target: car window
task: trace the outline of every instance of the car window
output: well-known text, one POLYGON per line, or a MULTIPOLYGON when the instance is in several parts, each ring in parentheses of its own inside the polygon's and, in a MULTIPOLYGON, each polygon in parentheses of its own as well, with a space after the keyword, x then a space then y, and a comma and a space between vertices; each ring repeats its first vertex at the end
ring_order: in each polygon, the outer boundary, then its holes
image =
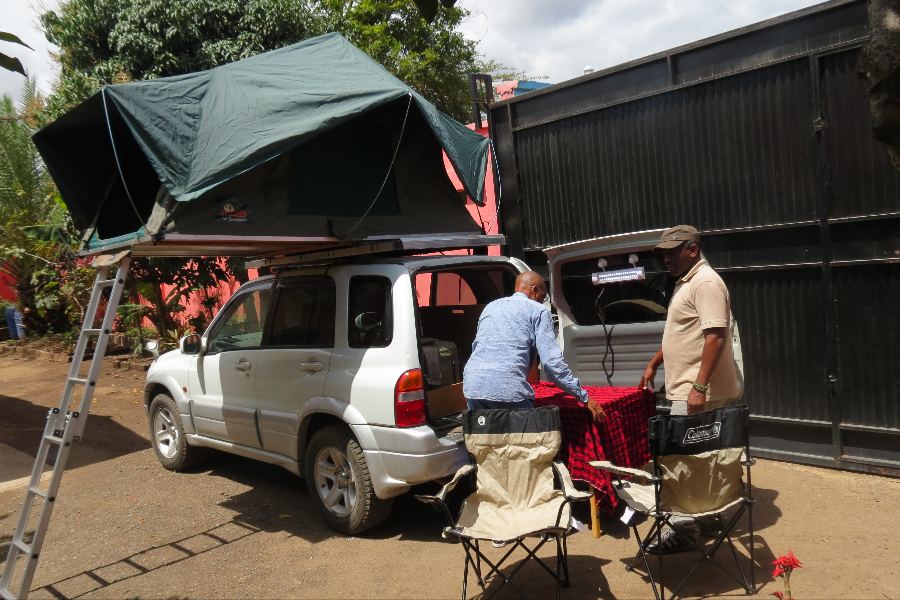
POLYGON ((421 307, 450 306, 474 306, 488 303, 499 298, 512 295, 516 273, 510 267, 488 267, 481 264, 452 271, 424 272, 417 273, 415 279, 415 289, 417 305, 421 307))
POLYGON ((271 287, 261 287, 241 293, 226 306, 223 313, 217 321, 208 338, 208 344, 209 352, 213 353, 235 349, 257 347, 262 346, 262 337, 271 297, 271 287))
POLYGON ((473 305, 478 303, 468 283, 459 274, 451 272, 443 272, 435 274, 437 281, 435 292, 435 306, 461 305, 473 305))
POLYGON ((375 276, 357 276, 350 279, 348 305, 348 346, 355 348, 385 347, 390 344, 392 337, 392 327, 391 282, 387 278, 375 276))
MULTIPOLYGON (((644 280, 618 282, 601 285, 594 285, 591 278, 592 273, 601 271, 596 258, 591 258, 561 264, 562 292, 571 309, 575 322, 580 325, 590 325, 665 321, 667 314, 667 307, 671 292, 670 288, 674 281, 665 268, 660 256, 647 251, 637 253, 639 259, 635 266, 644 267, 646 276, 644 280)), ((632 269, 628 254, 605 256, 607 272, 632 269)))
POLYGON ((329 281, 317 284, 295 285, 280 288, 278 293, 270 337, 266 346, 286 346, 316 348, 330 348, 334 347, 335 289, 333 282, 329 281))
POLYGON ((417 306, 431 306, 431 287, 433 274, 429 272, 424 273, 418 273, 415 278, 415 287, 417 306))

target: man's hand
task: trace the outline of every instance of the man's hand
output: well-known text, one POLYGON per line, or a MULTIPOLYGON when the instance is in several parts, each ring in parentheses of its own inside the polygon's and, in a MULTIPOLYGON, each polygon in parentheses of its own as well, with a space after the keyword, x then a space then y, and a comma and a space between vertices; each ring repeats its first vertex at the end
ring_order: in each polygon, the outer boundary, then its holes
POLYGON ((659 367, 654 366, 652 362, 646 367, 638 386, 638 389, 648 389, 653 390, 655 386, 654 381, 659 367))
POLYGON ((606 416, 604 410, 595 400, 591 398, 586 404, 587 408, 591 413, 594 419, 598 424, 604 421, 606 416))
POLYGON ((687 411, 689 415, 697 414, 704 411, 706 403, 706 394, 694 388, 692 388, 689 394, 687 402, 687 411))

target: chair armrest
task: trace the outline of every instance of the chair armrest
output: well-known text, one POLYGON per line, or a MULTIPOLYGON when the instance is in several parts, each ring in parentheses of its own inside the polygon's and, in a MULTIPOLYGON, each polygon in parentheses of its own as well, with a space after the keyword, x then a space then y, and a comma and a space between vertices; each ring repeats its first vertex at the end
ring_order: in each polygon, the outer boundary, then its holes
POLYGON ((561 481, 563 486, 564 497, 571 501, 585 500, 592 496, 591 492, 584 492, 580 491, 575 488, 568 470, 564 463, 558 462, 553 462, 553 466, 561 481))
POLYGON ((415 495, 416 499, 426 503, 439 502, 443 503, 445 500, 448 493, 453 490, 461 479, 472 472, 476 469, 476 465, 472 464, 466 464, 457 471, 452 480, 443 486, 439 493, 433 496, 423 495, 415 495))
POLYGON ((650 473, 642 470, 617 466, 607 461, 596 461, 588 463, 597 470, 604 470, 619 475, 632 476, 636 476, 644 478, 648 480, 654 481, 658 479, 650 473))

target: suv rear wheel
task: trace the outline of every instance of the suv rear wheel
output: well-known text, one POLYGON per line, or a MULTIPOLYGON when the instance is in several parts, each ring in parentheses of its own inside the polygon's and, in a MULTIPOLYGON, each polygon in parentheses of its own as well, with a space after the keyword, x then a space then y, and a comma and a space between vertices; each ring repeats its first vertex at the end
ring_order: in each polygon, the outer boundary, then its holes
POLYGON ((311 499, 330 527, 342 533, 351 535, 359 533, 378 525, 386 519, 390 512, 394 500, 381 500, 375 495, 364 454, 350 431, 345 426, 331 425, 321 429, 314 434, 307 448, 305 462, 306 480, 311 499))
POLYGON ((180 471, 196 464, 208 454, 207 449, 189 446, 185 436, 180 413, 176 404, 172 398, 165 394, 159 394, 152 400, 149 413, 150 417, 150 433, 153 447, 158 459, 164 468, 173 471, 180 471))

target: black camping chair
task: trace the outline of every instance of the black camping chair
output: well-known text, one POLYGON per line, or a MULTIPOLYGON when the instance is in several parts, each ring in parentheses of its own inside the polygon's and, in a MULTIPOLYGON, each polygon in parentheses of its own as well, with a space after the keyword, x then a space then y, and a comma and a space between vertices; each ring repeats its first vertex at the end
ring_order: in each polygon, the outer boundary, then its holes
POLYGON ((756 593, 752 510, 754 502, 751 483, 751 466, 756 463, 750 456, 749 435, 749 408, 745 405, 724 408, 689 416, 656 416, 649 420, 649 437, 653 468, 652 472, 616 466, 606 461, 590 462, 593 467, 614 473, 617 481, 613 485, 617 495, 632 510, 654 520, 646 537, 641 538, 634 520, 631 525, 640 550, 626 569, 631 571, 638 558, 642 558, 657 600, 665 598, 663 552, 659 553, 658 576, 658 593, 647 555, 647 547, 655 541, 658 548, 662 543, 662 529, 667 525, 673 529, 676 535, 701 555, 669 598, 674 598, 702 563, 707 562, 714 564, 738 583, 748 595, 756 593), (677 483, 664 477, 659 458, 669 456, 690 456, 713 451, 723 452, 729 450, 742 449, 740 464, 746 468, 747 484, 743 485, 740 466, 736 464, 737 470, 733 477, 723 482, 723 488, 739 490, 721 504, 705 510, 695 511, 674 510, 671 505, 673 500, 671 487, 677 483), (715 517, 723 526, 707 549, 672 526, 672 517, 715 517), (730 533, 745 511, 748 515, 749 527, 750 579, 749 583, 740 562, 730 533), (727 540, 741 579, 718 562, 713 556, 727 540), (643 478, 649 484, 641 484, 637 478, 643 478), (726 512, 736 510, 729 519, 726 512), (627 481, 622 480, 622 476, 632 477, 627 481))
POLYGON ((560 420, 558 406, 530 409, 469 410, 463 414, 463 431, 466 445, 475 462, 461 468, 436 496, 415 496, 445 513, 449 523, 442 536, 458 538, 465 551, 462 598, 466 598, 469 567, 473 567, 483 592, 486 582, 495 574, 503 580, 488 598, 507 583, 522 597, 526 596, 510 581, 532 557, 557 581, 557 599, 561 588, 569 585, 566 535, 570 532, 571 502, 590 499, 591 493, 576 491, 565 465, 555 460, 560 447, 560 420), (467 497, 456 520, 452 518, 446 500, 447 495, 462 478, 475 474, 477 491, 467 497), (494 541, 513 545, 495 564, 480 551, 480 541, 494 541), (556 571, 550 569, 536 554, 543 544, 555 539, 557 550, 556 571), (517 548, 522 548, 528 555, 507 577, 499 569, 517 548), (526 547, 525 540, 530 537, 539 540, 533 550, 526 547), (485 575, 482 571, 482 561, 490 568, 485 575), (561 490, 554 485, 559 482, 561 490))

